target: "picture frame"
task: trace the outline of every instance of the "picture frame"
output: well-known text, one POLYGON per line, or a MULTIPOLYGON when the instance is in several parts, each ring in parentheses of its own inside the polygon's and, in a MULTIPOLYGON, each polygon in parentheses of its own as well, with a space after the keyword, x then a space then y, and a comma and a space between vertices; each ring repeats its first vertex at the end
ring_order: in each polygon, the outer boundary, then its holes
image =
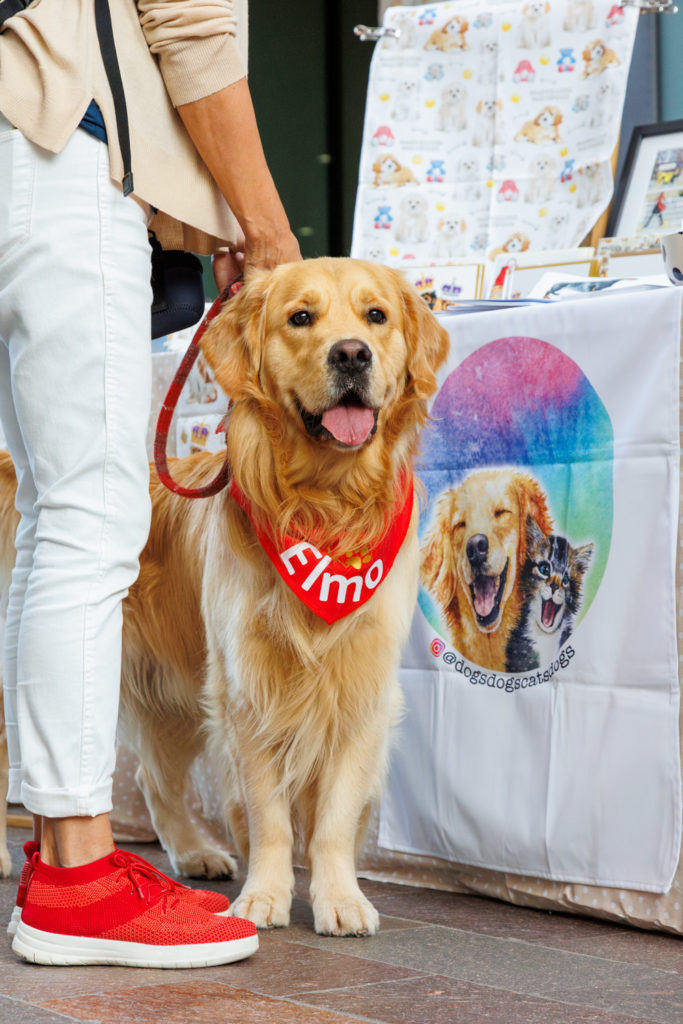
POLYGON ((596 250, 596 275, 605 278, 646 277, 662 275, 664 271, 660 234, 644 232, 633 237, 607 237, 600 240, 596 250))
POLYGON ((633 236, 645 233, 666 234, 680 229, 683 222, 683 119, 634 127, 623 168, 617 185, 605 235, 612 237, 633 236))

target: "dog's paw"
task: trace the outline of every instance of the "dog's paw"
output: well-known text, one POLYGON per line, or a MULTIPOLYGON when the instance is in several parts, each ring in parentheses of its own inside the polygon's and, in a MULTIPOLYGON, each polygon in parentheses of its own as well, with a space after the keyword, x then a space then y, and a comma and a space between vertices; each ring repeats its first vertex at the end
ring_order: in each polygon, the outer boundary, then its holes
POLYGON ((169 857, 176 873, 185 877, 214 879, 219 878, 232 878, 237 871, 237 863, 228 852, 217 847, 206 847, 198 849, 184 851, 181 853, 169 853, 169 857))
POLYGON ((314 922, 315 930, 318 934, 340 936, 367 936, 376 934, 379 928, 379 914, 359 889, 358 892, 342 898, 318 898, 313 901, 314 922))
POLYGON ((245 888, 231 907, 231 914, 236 917, 245 918, 249 920, 261 929, 284 927, 289 925, 290 918, 291 896, 290 892, 279 894, 255 889, 249 890, 245 888))

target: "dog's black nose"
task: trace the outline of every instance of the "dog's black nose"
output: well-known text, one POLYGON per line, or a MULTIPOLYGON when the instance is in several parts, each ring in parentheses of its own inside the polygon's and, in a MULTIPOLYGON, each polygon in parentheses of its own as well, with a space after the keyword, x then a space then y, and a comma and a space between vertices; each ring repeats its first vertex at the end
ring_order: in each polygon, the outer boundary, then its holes
POLYGON ((486 560, 489 548, 488 536, 481 534, 471 536, 467 542, 466 549, 467 558, 473 567, 481 566, 486 560))
POLYGON ((346 374, 358 374, 368 369, 372 361, 372 352, 366 343, 357 339, 347 339, 336 342, 332 347, 328 355, 328 362, 334 369, 346 374))

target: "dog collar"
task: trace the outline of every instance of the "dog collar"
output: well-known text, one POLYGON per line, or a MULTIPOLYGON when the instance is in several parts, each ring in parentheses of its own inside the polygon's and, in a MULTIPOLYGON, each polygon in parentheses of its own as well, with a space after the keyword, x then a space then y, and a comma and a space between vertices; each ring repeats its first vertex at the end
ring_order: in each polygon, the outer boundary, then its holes
POLYGON ((260 545, 283 580, 296 596, 319 617, 330 624, 347 615, 368 601, 378 586, 387 576, 406 536, 413 510, 413 479, 411 474, 406 487, 401 505, 391 514, 385 535, 373 549, 364 549, 356 553, 347 553, 341 558, 333 558, 309 542, 286 535, 275 536, 254 526, 250 503, 233 479, 229 489, 232 496, 248 516, 260 545))

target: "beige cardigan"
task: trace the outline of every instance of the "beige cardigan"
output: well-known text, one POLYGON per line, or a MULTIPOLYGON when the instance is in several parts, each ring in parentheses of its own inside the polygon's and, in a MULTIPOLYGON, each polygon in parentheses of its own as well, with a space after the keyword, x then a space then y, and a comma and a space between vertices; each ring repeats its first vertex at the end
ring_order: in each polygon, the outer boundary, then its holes
MULTIPOLYGON (((235 237, 235 220, 188 136, 174 106, 207 96, 242 78, 246 74, 247 0, 109 0, 117 51, 128 109, 135 194, 159 211, 152 225, 164 246, 208 254, 235 237)), ((112 179, 120 184, 123 174, 112 97, 102 63, 95 26, 93 0, 35 0, 29 9, 7 20, 0 35, 0 112, 28 138, 49 151, 59 152, 75 130, 92 98, 100 105, 108 136, 112 179)))

